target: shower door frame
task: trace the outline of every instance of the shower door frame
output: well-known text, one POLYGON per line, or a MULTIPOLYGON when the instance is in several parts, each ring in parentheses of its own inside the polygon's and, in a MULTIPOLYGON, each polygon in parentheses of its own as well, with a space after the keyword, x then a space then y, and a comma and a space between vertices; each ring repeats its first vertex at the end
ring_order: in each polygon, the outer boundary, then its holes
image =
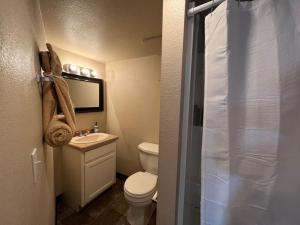
MULTIPOLYGON (((177 204, 176 225, 184 225, 184 209, 186 198, 186 183, 187 167, 188 153, 190 149, 191 139, 191 135, 193 127, 193 118, 194 96, 195 83, 196 71, 196 65, 195 60, 197 57, 197 39, 199 20, 197 16, 189 16, 186 14, 187 17, 185 37, 185 51, 184 66, 183 70, 184 74, 183 79, 182 106, 181 112, 180 137, 180 159, 179 157, 180 165, 178 175, 177 204)), ((189 9, 195 7, 195 2, 189 4, 189 9)))

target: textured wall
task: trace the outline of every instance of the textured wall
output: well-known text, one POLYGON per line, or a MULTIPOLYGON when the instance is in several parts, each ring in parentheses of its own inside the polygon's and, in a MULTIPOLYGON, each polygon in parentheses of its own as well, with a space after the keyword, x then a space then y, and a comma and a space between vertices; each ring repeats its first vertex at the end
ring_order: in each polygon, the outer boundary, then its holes
POLYGON ((0 0, 0 88, 1 92, 0 97, 0 144, 0 199, 1 203, 0 210, 0 224, 7 225, 50 225, 54 224, 54 200, 52 175, 52 149, 43 148, 42 135, 42 112, 41 97, 35 77, 40 71, 38 52, 45 47, 45 41, 39 8, 38 1, 34 0, 0 0), (30 154, 35 147, 38 149, 38 153, 44 163, 40 167, 40 176, 37 184, 33 185, 32 167, 30 154))
POLYGON ((159 135, 159 112, 160 92, 159 88, 160 84, 160 63, 161 57, 157 55, 145 57, 125 60, 113 62, 106 65, 107 89, 107 103, 108 107, 107 120, 108 132, 119 136, 120 137, 117 143, 117 171, 125 175, 129 175, 140 170, 137 145, 143 142, 147 142, 158 143, 159 135))
POLYGON ((179 137, 180 107, 182 71, 183 47, 184 28, 185 12, 185 1, 179 0, 165 0, 163 7, 163 29, 162 52, 161 96, 160 130, 160 147, 159 170, 159 175, 158 180, 159 184, 158 193, 158 225, 175 225, 176 207, 177 169, 178 169, 179 137))

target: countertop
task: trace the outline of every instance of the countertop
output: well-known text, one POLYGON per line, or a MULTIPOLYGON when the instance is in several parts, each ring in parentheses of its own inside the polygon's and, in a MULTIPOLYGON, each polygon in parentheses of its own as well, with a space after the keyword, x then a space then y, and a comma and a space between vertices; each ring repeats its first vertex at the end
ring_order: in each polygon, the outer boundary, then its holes
POLYGON ((76 143, 69 143, 68 146, 76 149, 82 152, 85 152, 96 149, 96 148, 101 147, 105 145, 109 144, 117 140, 118 138, 118 136, 109 134, 109 136, 102 140, 98 142, 82 144, 76 143))

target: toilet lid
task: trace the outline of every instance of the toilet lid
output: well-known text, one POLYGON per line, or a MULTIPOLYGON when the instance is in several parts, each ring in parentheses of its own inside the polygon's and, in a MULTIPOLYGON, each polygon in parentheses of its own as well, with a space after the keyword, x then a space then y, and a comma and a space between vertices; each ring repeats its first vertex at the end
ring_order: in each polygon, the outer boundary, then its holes
POLYGON ((159 145, 157 144, 149 143, 145 142, 143 143, 142 143, 138 145, 138 149, 146 153, 153 155, 158 155, 159 153, 159 145))
POLYGON ((136 197, 143 197, 148 194, 154 192, 156 187, 157 181, 157 176, 149 173, 147 172, 138 172, 134 174, 127 178, 126 182, 125 180, 124 188, 127 193, 136 197))

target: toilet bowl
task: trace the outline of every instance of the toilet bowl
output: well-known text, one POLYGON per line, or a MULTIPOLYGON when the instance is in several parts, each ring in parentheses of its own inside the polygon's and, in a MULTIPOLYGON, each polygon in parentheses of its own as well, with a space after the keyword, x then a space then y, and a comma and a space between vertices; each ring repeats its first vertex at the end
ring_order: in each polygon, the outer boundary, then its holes
POLYGON ((156 194, 157 190, 157 179, 158 157, 159 147, 157 144, 147 143, 142 143, 138 146, 139 152, 139 156, 142 167, 145 171, 144 172, 140 171, 135 173, 127 178, 124 185, 124 195, 129 205, 129 209, 127 213, 127 219, 130 225, 143 225, 147 224, 154 210, 152 203, 152 197, 156 194))

